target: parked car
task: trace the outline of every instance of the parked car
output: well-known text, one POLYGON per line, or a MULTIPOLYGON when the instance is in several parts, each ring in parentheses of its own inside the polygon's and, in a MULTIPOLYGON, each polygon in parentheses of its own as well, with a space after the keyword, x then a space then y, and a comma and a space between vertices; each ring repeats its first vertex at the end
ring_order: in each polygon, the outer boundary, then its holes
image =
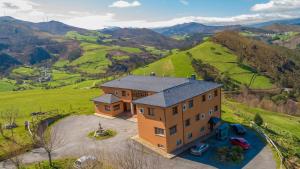
POLYGON ((88 168, 91 168, 96 165, 96 157, 92 156, 83 156, 81 157, 74 162, 74 167, 78 169, 90 167, 88 168))
POLYGON ((209 146, 210 145, 203 143, 201 143, 195 146, 190 149, 191 154, 198 156, 202 156, 201 155, 208 150, 209 146))
POLYGON ((246 130, 244 126, 240 124, 231 124, 231 126, 236 133, 240 135, 242 135, 246 133, 246 130))
POLYGON ((250 147, 250 145, 246 139, 239 137, 232 137, 231 136, 230 141, 232 145, 236 145, 239 146, 245 150, 249 149, 250 147))

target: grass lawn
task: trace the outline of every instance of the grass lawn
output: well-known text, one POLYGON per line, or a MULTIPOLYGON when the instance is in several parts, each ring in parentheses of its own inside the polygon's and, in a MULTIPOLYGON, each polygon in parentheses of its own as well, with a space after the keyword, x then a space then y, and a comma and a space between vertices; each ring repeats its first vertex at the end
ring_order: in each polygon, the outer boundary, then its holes
POLYGON ((47 161, 43 161, 38 163, 32 164, 30 164, 25 166, 24 165, 22 169, 65 169, 73 168, 73 167, 75 160, 76 159, 62 159, 58 160, 53 160, 53 163, 54 167, 52 168, 49 166, 49 162, 47 161))
POLYGON ((109 129, 104 131, 105 135, 101 136, 96 136, 96 137, 94 136, 95 132, 95 131, 90 132, 88 135, 89 138, 97 140, 103 140, 111 138, 117 135, 117 132, 115 130, 109 129))
MULTIPOLYGON (((71 88, 62 88, 64 89, 41 90, 31 90, 11 92, 1 92, 0 97, 0 112, 4 112, 12 109, 18 111, 19 115, 17 119, 17 124, 19 127, 15 129, 16 135, 15 133, 16 140, 24 145, 29 143, 30 139, 27 132, 24 128, 24 123, 26 120, 30 122, 31 118, 30 113, 33 112, 41 111, 45 112, 52 111, 56 112, 57 111, 61 114, 75 113, 76 114, 90 114, 94 113, 93 103, 89 100, 95 97, 101 95, 101 91, 98 89, 80 89, 76 90, 71 88)), ((2 137, 0 137, 0 146, 6 147, 9 142, 2 137)), ((0 150, 0 157, 3 156, 4 152, 0 150)), ((10 133, 5 133, 9 136, 10 136, 10 133)), ((0 122, 4 123, 0 118, 0 122)))

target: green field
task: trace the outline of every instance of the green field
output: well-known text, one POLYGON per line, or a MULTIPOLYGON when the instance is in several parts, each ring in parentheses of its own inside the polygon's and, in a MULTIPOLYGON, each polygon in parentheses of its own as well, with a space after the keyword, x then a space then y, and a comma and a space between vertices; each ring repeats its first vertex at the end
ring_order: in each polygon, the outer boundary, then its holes
POLYGON ((170 53, 169 52, 168 50, 161 50, 154 47, 148 46, 144 46, 144 48, 146 51, 152 53, 150 54, 165 56, 170 53))
POLYGON ((270 80, 266 77, 262 75, 257 74, 252 68, 246 65, 241 66, 237 62, 237 56, 233 54, 226 48, 214 43, 210 41, 207 41, 189 50, 176 53, 172 55, 157 61, 142 68, 133 71, 133 74, 143 75, 147 75, 153 72, 160 76, 165 76, 186 77, 196 73, 194 70, 191 63, 191 58, 188 57, 187 52, 191 54, 194 59, 200 60, 204 63, 214 66, 221 74, 225 74, 241 84, 250 85, 250 88, 259 89, 266 89, 274 87, 270 80), (252 77, 254 77, 254 81, 251 85, 250 84, 252 77))
MULTIPOLYGON (((13 110, 19 113, 17 121, 19 127, 15 129, 16 134, 15 135, 16 140, 17 140, 24 145, 30 143, 30 139, 28 133, 24 128, 24 123, 26 120, 30 121, 31 119, 30 113, 39 111, 48 112, 48 111, 61 114, 90 114, 94 113, 93 104, 90 100, 95 97, 101 95, 101 91, 98 89, 80 89, 76 90, 71 88, 64 88, 62 89, 40 90, 32 90, 9 92, 1 92, 0 97, 0 112, 4 112, 8 111, 13 110)), ((0 148, 2 145, 4 149, 10 142, 2 137, 0 137, 0 148)), ((0 157, 3 156, 4 152, 0 150, 0 157)), ((11 134, 7 131, 5 133, 8 137, 11 134)), ((4 124, 3 119, 0 119, 0 123, 4 124)))
POLYGON ((65 36, 70 39, 81 41, 89 42, 94 43, 96 43, 99 38, 109 38, 110 36, 110 35, 99 33, 101 32, 95 31, 90 31, 88 34, 84 35, 77 33, 79 32, 73 31, 69 31, 71 32, 67 32, 67 34, 65 36))
POLYGON ((159 60, 144 67, 134 70, 132 73, 136 75, 148 75, 152 72, 154 72, 159 76, 181 77, 188 77, 192 74, 196 74, 193 68, 191 63, 192 59, 184 52, 179 52, 159 60))
POLYGON ((15 81, 6 79, 0 79, 0 92, 7 91, 11 91, 16 88, 15 83, 15 81))
POLYGON ((23 77, 27 77, 38 76, 39 74, 39 72, 37 68, 25 67, 19 67, 12 70, 12 75, 23 77))

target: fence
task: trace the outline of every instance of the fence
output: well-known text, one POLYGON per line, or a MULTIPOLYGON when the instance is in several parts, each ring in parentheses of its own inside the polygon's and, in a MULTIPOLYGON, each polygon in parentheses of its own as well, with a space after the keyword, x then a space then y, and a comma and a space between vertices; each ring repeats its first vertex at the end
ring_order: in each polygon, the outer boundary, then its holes
POLYGON ((250 125, 253 128, 266 139, 269 144, 275 149, 280 159, 280 169, 283 169, 283 162, 284 158, 282 154, 276 145, 269 136, 264 133, 258 125, 257 125, 252 121, 251 120, 250 125))

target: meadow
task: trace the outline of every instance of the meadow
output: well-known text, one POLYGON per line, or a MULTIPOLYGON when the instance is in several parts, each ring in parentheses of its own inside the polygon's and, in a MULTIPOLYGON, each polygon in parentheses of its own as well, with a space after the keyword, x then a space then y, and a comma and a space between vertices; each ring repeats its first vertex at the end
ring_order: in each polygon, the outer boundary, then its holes
MULTIPOLYGON (((25 131, 24 124, 25 121, 31 121, 31 112, 51 112, 55 114, 69 114, 73 115, 84 114, 94 114, 93 105, 91 99, 97 96, 101 95, 102 92, 98 89, 73 89, 72 87, 68 88, 64 87, 66 88, 59 89, 43 90, 39 89, 35 90, 18 91, 10 92, 0 92, 0 113, 11 111, 18 112, 17 125, 20 126, 16 128, 14 136, 18 143, 25 145, 30 144, 30 140, 29 133, 25 131)), ((0 160, 5 153, 5 148, 9 147, 10 142, 2 137, 0 137, 0 147, 3 151, 0 151, 0 160)), ((5 130, 5 135, 10 136, 10 132, 5 130)), ((0 123, 5 124, 5 120, 1 118, 0 123)))
POLYGON ((185 53, 187 52, 176 52, 176 53, 161 59, 155 62, 145 66, 137 69, 132 72, 133 74, 138 75, 148 75, 152 72, 154 72, 159 76, 180 77, 188 77, 192 74, 196 74, 193 67, 191 63, 192 59, 185 53))
POLYGON ((211 65, 217 69, 220 74, 225 74, 240 84, 248 85, 254 89, 266 89, 274 87, 269 78, 265 76, 259 74, 252 68, 246 65, 239 65, 237 62, 238 57, 226 48, 214 43, 210 41, 207 41, 189 50, 185 51, 177 52, 171 55, 157 61, 146 66, 133 71, 133 74, 142 75, 147 75, 154 71, 157 75, 162 76, 183 77, 187 77, 192 74, 196 74, 194 69, 191 63, 192 59, 200 60, 204 63, 211 65), (251 78, 254 78, 253 82, 251 84, 251 78), (192 58, 189 57, 188 53, 191 54, 192 58))

